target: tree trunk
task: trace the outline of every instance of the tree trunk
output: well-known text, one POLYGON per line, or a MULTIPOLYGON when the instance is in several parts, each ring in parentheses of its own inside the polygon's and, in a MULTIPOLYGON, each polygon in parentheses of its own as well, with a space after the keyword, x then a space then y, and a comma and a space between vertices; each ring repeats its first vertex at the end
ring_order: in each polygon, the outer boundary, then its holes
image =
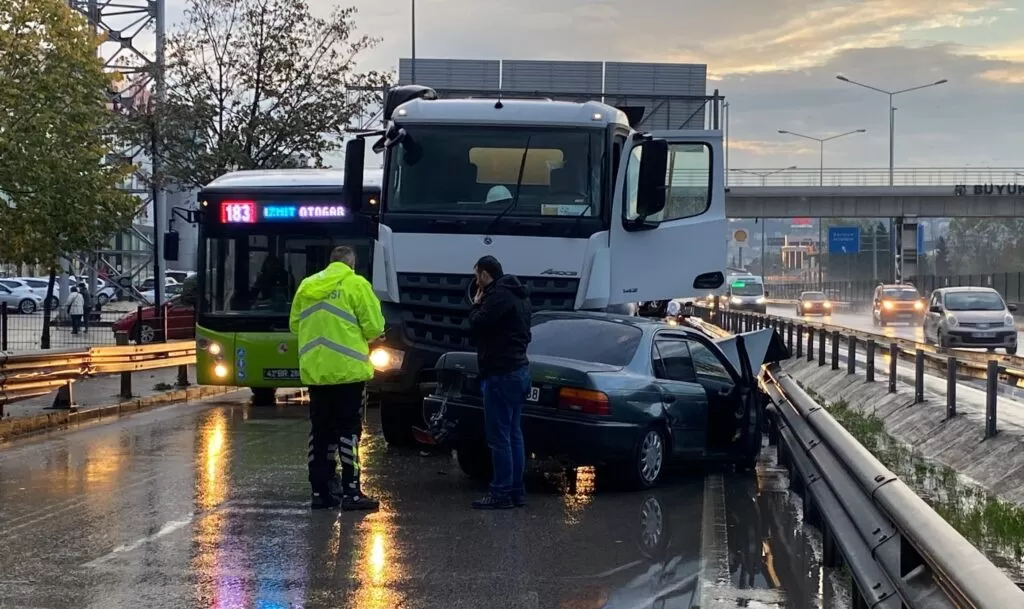
POLYGON ((40 345, 42 349, 47 349, 51 348, 50 332, 51 324, 51 306, 53 298, 55 280, 56 276, 56 267, 50 267, 48 285, 46 295, 44 300, 43 323, 40 345))

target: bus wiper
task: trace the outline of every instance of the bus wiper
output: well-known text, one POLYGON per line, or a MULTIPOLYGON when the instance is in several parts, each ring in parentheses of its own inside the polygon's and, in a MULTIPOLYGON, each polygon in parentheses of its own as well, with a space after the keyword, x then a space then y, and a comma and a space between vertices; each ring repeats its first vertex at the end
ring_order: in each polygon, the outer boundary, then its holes
POLYGON ((499 223, 502 218, 515 208, 518 202, 520 194, 525 167, 532 137, 532 134, 528 136, 523 152, 518 172, 516 187, 512 200, 508 206, 492 221, 485 232, 485 236, 489 236, 499 223))

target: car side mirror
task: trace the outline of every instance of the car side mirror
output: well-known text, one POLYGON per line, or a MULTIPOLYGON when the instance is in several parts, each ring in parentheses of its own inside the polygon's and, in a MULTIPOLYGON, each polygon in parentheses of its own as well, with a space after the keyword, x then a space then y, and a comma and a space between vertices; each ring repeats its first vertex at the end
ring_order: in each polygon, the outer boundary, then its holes
POLYGON ((764 290, 763 292, 763 296, 766 298, 769 297, 769 292, 768 290, 764 290))
POLYGON ((645 219, 660 212, 665 208, 667 200, 666 178, 668 165, 669 145, 665 140, 646 140, 641 145, 641 155, 636 210, 640 219, 645 219))
POLYGON ((1014 304, 1007 304, 1007 310, 1011 312, 1015 312, 1018 311, 1018 305, 1014 304))
POLYGON ((929 308, 929 312, 941 314, 942 313, 942 309, 940 306, 934 305, 930 307, 929 308))

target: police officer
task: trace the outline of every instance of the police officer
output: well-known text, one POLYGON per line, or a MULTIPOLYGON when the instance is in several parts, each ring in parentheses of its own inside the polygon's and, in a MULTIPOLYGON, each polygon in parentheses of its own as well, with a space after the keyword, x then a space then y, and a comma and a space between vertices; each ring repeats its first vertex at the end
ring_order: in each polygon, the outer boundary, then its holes
POLYGON ((383 334, 384 324, 380 303, 368 281, 354 272, 355 254, 351 247, 340 246, 332 250, 328 267, 302 281, 293 299, 290 315, 290 330, 298 336, 300 374, 303 382, 309 389, 312 444, 308 460, 313 509, 325 509, 340 506, 345 510, 375 510, 380 502, 363 494, 360 485, 359 442, 365 383, 373 377, 373 368, 369 361, 369 341, 383 334), (328 449, 337 443, 342 463, 341 488, 332 488, 336 464, 328 449))

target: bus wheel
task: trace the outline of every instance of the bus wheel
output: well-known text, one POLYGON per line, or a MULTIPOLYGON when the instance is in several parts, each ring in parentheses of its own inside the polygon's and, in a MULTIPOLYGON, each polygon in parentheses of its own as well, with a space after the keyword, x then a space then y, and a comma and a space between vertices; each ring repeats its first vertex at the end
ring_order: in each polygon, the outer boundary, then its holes
POLYGON ((256 387, 251 388, 252 394, 252 405, 258 407, 274 406, 276 403, 276 388, 256 387))
POLYGON ((412 429, 413 425, 410 413, 415 411, 414 405, 385 398, 380 401, 380 414, 382 433, 386 442, 392 446, 407 447, 415 444, 412 429))

